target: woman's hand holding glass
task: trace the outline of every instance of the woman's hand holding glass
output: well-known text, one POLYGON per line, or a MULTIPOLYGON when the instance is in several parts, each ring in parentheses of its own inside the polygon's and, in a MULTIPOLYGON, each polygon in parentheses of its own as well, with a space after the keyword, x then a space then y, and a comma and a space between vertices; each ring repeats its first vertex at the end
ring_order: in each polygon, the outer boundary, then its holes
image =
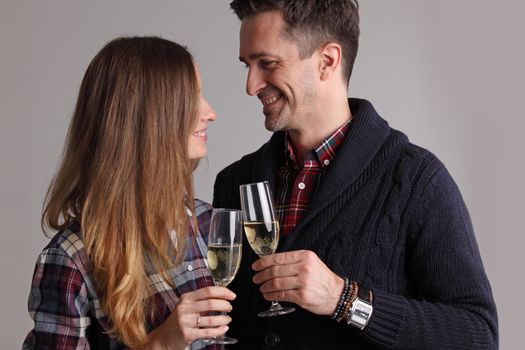
MULTIPOLYGON (((210 222, 210 227, 208 239, 208 250, 207 254, 208 266, 214 281, 215 285, 225 287, 233 280, 239 269, 242 256, 242 224, 241 213, 239 210, 227 209, 213 209, 210 222)), ((216 337, 205 339, 205 341, 215 344, 236 344, 237 340, 233 338, 222 335, 216 337)))
POLYGON ((216 337, 225 333, 228 329, 227 325, 231 322, 231 318, 226 315, 211 315, 212 312, 230 312, 232 308, 230 302, 235 298, 235 294, 226 288, 215 286, 211 286, 188 292, 182 295, 179 302, 171 314, 162 325, 150 333, 150 345, 146 349, 184 349, 195 340, 216 337))

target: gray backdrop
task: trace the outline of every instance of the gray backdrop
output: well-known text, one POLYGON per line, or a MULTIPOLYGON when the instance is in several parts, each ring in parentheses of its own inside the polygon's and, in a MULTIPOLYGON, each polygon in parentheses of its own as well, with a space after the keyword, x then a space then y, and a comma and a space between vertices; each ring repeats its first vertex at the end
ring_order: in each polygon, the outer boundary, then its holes
MULTIPOLYGON (((524 99, 524 28, 522 17, 525 7, 522 1, 454 0, 429 1, 413 0, 384 1, 361 0, 362 33, 360 50, 350 88, 350 96, 369 98, 391 125, 406 132, 414 143, 430 149, 445 163, 460 187, 471 213, 479 245, 498 306, 502 349, 517 349, 521 339, 519 332, 523 317, 522 246, 525 242, 519 217, 524 214, 522 200, 525 196, 522 129, 525 125, 521 105, 524 99)), ((228 10, 228 0, 142 1, 0 0, 0 231, 3 237, 0 249, 0 349, 17 349, 32 323, 25 307, 36 256, 47 241, 39 229, 42 200, 59 159, 81 79, 87 65, 97 51, 109 40, 120 35, 145 34, 161 35, 189 46, 201 66, 205 95, 218 114, 217 121, 209 128, 209 155, 196 173, 196 192, 202 199, 211 200, 213 180, 219 170, 245 153, 254 150, 270 136, 264 129, 260 103, 244 93, 246 71, 238 61, 238 20, 228 10)))

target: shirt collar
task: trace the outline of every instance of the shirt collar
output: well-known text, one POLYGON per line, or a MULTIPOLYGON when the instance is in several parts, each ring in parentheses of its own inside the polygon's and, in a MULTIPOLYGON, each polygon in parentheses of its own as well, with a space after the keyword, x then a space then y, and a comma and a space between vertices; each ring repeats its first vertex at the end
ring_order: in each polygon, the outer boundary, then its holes
MULTIPOLYGON (((304 161, 314 161, 318 163, 322 166, 327 166, 335 157, 338 149, 343 142, 347 133, 351 119, 343 124, 328 137, 318 146, 314 149, 305 157, 304 161)), ((289 138, 289 133, 285 132, 285 151, 287 156, 286 159, 292 165, 299 166, 292 143, 289 138)))

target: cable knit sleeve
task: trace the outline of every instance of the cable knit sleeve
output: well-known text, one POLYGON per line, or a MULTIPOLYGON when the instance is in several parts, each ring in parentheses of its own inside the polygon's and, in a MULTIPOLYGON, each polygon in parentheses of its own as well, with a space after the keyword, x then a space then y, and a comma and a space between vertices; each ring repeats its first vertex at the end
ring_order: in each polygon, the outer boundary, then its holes
POLYGON ((418 198, 408 210, 411 218, 407 240, 406 254, 406 264, 411 280, 416 281, 416 296, 410 299, 380 290, 374 290, 374 313, 368 326, 362 334, 382 349, 498 349, 497 315, 490 286, 484 270, 469 215, 459 190, 444 166, 438 160, 432 169, 427 169, 426 179, 415 191, 418 198))

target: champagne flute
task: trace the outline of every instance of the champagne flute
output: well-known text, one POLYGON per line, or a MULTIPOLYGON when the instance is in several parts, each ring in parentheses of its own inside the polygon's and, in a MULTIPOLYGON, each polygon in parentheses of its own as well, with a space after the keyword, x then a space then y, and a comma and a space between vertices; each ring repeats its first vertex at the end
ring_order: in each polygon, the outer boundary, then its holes
MULTIPOLYGON (((215 285, 225 287, 233 280, 239 268, 242 255, 242 241, 241 212, 238 210, 224 209, 213 209, 211 217, 209 234, 208 239, 208 249, 207 254, 208 266, 214 281, 215 285)), ((215 338, 205 339, 206 342, 214 344, 233 344, 237 343, 237 339, 222 335, 215 338)))
MULTIPOLYGON (((275 253, 278 245, 279 237, 279 224, 275 215, 273 201, 269 183, 265 181, 251 184, 245 184, 240 186, 241 205, 244 219, 244 228, 247 239, 251 247, 259 257, 261 257, 275 253)), ((272 301, 271 305, 269 309, 258 313, 259 317, 277 316, 293 312, 296 309, 292 307, 283 307, 276 301, 272 301)))

